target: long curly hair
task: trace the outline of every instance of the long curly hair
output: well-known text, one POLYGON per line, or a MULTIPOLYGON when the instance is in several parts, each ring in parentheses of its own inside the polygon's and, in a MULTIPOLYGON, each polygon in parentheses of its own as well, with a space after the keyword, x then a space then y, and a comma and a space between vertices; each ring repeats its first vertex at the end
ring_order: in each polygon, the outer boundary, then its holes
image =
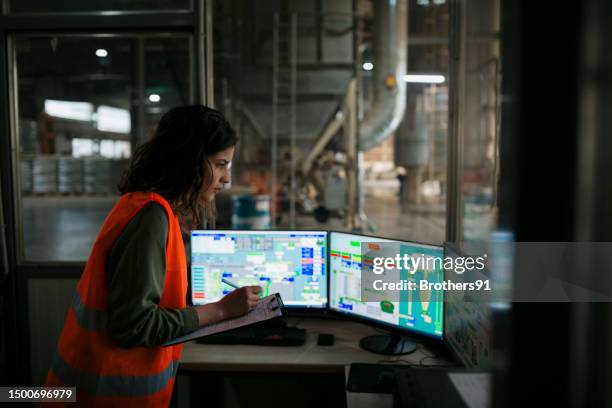
POLYGON ((201 194, 211 185, 213 172, 208 157, 237 144, 238 138, 235 132, 221 113, 211 108, 200 105, 174 107, 162 116, 152 139, 138 147, 134 153, 128 168, 123 175, 118 187, 121 194, 138 191, 149 191, 158 193, 168 200, 175 212, 182 217, 190 217, 192 226, 200 223, 200 210, 204 209, 205 218, 210 222, 214 216, 214 203, 203 205, 200 201, 201 194))

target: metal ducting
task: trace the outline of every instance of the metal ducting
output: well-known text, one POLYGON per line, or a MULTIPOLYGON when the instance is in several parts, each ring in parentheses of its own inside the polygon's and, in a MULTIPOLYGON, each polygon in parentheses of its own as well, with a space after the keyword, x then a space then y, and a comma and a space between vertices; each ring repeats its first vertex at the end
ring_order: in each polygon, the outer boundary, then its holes
POLYGON ((375 14, 373 43, 375 68, 374 72, 374 103, 360 124, 359 139, 359 150, 366 151, 376 146, 396 130, 403 118, 406 105, 406 88, 404 78, 407 62, 407 27, 408 21, 407 8, 407 0, 374 0, 375 14))
POLYGON ((427 115, 422 108, 422 95, 416 96, 416 107, 413 103, 413 116, 412 120, 404 120, 397 130, 395 138, 395 164, 399 166, 416 167, 426 166, 429 162, 430 148, 427 119, 427 115))

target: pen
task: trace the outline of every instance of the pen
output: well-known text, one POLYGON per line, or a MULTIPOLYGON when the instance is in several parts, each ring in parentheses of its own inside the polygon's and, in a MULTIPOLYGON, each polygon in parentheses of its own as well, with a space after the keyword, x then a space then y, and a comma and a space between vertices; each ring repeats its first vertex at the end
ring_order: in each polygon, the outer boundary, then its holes
POLYGON ((239 286, 224 278, 222 278, 221 281, 226 284, 236 289, 237 289, 241 288, 239 286))

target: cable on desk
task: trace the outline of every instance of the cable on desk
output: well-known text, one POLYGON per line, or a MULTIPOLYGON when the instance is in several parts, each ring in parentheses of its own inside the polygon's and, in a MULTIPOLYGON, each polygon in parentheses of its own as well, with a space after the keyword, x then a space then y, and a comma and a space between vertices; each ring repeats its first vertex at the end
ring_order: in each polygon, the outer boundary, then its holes
POLYGON ((413 363, 406 360, 399 359, 397 360, 381 360, 377 361, 377 364, 381 364, 398 365, 404 365, 412 367, 414 367, 418 366, 413 363))
POLYGON ((424 362, 429 359, 439 359, 438 353, 431 353, 421 344, 417 342, 417 349, 421 351, 425 356, 421 358, 417 362, 402 358, 392 359, 387 359, 379 360, 376 364, 393 364, 404 365, 413 368, 432 368, 451 367, 455 367, 454 365, 446 364, 425 364, 424 362))
POLYGON ((426 357, 421 358, 419 362, 419 366, 422 367, 456 367, 455 365, 449 364, 424 364, 424 362, 428 359, 440 360, 440 356, 439 353, 435 352, 430 352, 428 349, 421 345, 421 352, 426 355, 424 356, 426 357))
POLYGON ((426 356, 430 358, 437 358, 440 356, 435 351, 431 351, 421 344, 419 342, 417 345, 417 349, 421 349, 419 350, 426 356))
POLYGON ((424 357, 418 362, 420 363, 415 363, 404 359, 392 360, 381 360, 377 361, 377 364, 381 364, 398 365, 404 366, 412 368, 441 368, 445 367, 449 368, 456 367, 456 366, 448 364, 423 364, 423 361, 430 357, 424 357))

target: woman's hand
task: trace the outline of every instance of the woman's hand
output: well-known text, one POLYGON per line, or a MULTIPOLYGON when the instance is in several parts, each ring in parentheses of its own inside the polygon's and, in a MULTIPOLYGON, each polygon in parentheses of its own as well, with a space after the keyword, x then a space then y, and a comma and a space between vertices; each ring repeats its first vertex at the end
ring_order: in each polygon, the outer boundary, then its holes
POLYGON ((217 302, 195 307, 198 316, 199 326, 203 326, 215 323, 219 321, 243 315, 256 306, 260 299, 259 293, 263 290, 260 286, 246 286, 235 290, 228 294, 217 302))
POLYGON ((263 290, 260 286, 247 286, 236 289, 225 296, 218 302, 221 313, 221 320, 240 316, 246 313, 257 305, 260 299, 259 293, 263 290))

